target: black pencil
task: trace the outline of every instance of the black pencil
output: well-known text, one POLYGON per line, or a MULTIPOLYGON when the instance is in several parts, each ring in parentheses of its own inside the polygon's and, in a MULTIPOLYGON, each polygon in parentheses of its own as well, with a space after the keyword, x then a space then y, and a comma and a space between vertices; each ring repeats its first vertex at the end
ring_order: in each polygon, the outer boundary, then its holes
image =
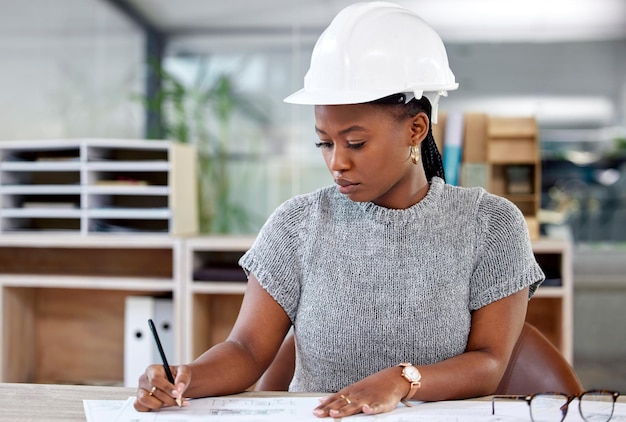
MULTIPOLYGON (((174 384, 175 380, 172 374, 165 354, 161 344, 159 336, 157 332, 156 327, 152 319, 148 319, 148 324, 153 334, 159 353, 161 357, 164 369, 167 377, 170 383, 174 384)), ((182 408, 182 401, 181 396, 175 399, 178 406, 182 408)))

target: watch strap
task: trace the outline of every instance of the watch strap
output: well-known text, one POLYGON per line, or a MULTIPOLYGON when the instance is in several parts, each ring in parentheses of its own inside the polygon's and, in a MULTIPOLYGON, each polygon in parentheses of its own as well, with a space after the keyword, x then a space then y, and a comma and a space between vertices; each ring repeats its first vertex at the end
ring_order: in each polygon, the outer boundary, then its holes
POLYGON ((409 390, 407 394, 401 401, 404 405, 408 407, 413 407, 408 401, 415 393, 420 387, 422 383, 418 380, 421 378, 421 374, 417 380, 410 380, 405 376, 404 372, 404 368, 414 365, 408 362, 403 362, 397 366, 403 367, 403 371, 402 376, 407 382, 409 382, 410 386, 409 390))

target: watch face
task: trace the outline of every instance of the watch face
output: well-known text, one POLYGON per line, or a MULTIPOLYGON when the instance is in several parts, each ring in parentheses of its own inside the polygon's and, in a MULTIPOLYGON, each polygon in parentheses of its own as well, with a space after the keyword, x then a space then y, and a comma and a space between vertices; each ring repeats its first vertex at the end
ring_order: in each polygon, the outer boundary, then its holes
POLYGON ((407 366, 409 367, 405 367, 403 371, 406 377, 412 382, 416 382, 420 380, 421 376, 421 375, 417 368, 413 366, 407 366))

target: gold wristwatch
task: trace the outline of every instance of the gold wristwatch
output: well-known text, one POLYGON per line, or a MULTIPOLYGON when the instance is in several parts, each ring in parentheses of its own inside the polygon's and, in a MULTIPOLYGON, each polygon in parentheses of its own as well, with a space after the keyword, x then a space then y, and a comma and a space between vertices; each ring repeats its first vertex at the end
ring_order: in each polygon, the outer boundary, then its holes
POLYGON ((409 400, 420 386, 421 375, 418 369, 409 362, 405 362, 398 365, 403 368, 402 373, 403 378, 410 383, 410 387, 409 391, 405 397, 400 401, 406 406, 411 407, 407 400, 409 400))

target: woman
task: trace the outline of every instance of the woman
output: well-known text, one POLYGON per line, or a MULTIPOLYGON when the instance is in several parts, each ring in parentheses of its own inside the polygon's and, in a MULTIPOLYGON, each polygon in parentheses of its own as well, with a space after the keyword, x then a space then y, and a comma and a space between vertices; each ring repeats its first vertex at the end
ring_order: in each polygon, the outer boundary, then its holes
POLYGON ((534 258, 523 216, 512 203, 478 188, 460 188, 444 184, 440 157, 432 137, 430 118, 439 96, 456 87, 440 38, 422 20, 408 11, 390 3, 376 2, 351 5, 339 14, 316 43, 304 89, 286 99, 290 102, 315 105, 315 126, 322 155, 337 185, 288 200, 273 213, 240 263, 250 277, 240 313, 229 339, 204 353, 191 364, 174 367, 175 386, 168 382, 160 365, 150 366, 140 380, 135 408, 141 411, 174 405, 174 398, 222 395, 244 391, 257 380, 272 361, 286 334, 293 324, 297 347, 295 372, 290 391, 330 392, 313 412, 320 417, 341 417, 363 412, 372 414, 390 411, 402 400, 441 400, 490 395, 498 385, 524 321, 528 298, 544 278, 534 258))

